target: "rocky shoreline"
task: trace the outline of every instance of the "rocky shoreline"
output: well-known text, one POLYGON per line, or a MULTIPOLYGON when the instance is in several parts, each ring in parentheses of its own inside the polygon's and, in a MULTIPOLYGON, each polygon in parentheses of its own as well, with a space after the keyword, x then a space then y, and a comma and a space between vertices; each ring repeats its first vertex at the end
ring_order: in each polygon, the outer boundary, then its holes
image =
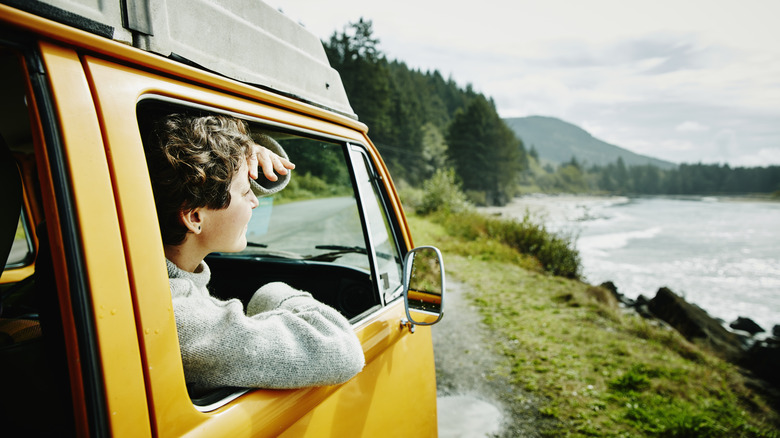
POLYGON ((650 299, 642 295, 633 300, 621 294, 612 282, 605 282, 600 285, 611 292, 622 308, 677 331, 690 342, 703 347, 725 360, 739 367, 753 389, 764 394, 770 401, 776 410, 780 411, 780 332, 780 324, 776 324, 766 336, 758 336, 767 332, 750 318, 741 316, 726 326, 725 322, 711 316, 699 306, 689 302, 666 287, 659 288, 655 296, 650 299))

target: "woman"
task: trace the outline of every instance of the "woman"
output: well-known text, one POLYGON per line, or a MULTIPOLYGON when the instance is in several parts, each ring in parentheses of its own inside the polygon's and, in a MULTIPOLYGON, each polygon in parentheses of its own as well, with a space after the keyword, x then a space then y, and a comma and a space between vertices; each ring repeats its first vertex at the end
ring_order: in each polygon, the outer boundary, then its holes
POLYGON ((267 284, 254 293, 244 314, 243 304, 237 299, 223 301, 211 296, 206 287, 210 278, 210 271, 203 258, 211 252, 236 252, 245 249, 247 225, 253 210, 258 204, 256 192, 272 192, 282 189, 275 182, 289 178, 289 171, 295 167, 285 156, 278 144, 266 137, 267 144, 278 149, 275 153, 253 142, 243 121, 231 117, 171 115, 160 122, 154 132, 148 159, 167 263, 174 309, 186 380, 192 388, 198 390, 229 386, 240 387, 290 388, 343 383, 363 369, 364 361, 361 345, 348 321, 334 309, 314 299, 310 294, 281 283, 267 284), (254 181, 258 176, 258 165, 268 181, 261 185, 254 181))

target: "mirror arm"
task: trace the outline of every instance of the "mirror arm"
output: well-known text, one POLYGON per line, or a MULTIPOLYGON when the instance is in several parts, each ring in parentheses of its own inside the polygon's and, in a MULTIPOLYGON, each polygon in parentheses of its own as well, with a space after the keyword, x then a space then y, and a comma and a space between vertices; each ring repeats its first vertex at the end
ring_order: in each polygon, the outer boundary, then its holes
POLYGON ((415 333, 415 324, 414 324, 406 318, 401 318, 400 323, 402 329, 405 327, 409 329, 410 333, 415 333))

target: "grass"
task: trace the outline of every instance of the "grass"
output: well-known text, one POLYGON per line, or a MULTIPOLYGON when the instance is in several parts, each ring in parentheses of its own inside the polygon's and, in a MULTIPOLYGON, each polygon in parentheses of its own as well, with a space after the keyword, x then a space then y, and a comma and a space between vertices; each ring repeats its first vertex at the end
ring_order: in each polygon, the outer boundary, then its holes
POLYGON ((478 241, 489 244, 498 244, 517 254, 521 254, 533 259, 545 271, 555 275, 575 279, 580 277, 581 262, 579 254, 575 247, 573 240, 570 236, 561 236, 549 232, 544 225, 536 223, 527 214, 521 221, 504 219, 486 216, 473 211, 467 211, 456 214, 439 213, 435 216, 437 221, 443 225, 449 235, 467 241, 478 241))
POLYGON ((466 285, 486 324, 494 333, 495 349, 504 355, 512 384, 542 397, 546 402, 538 408, 539 415, 547 420, 541 434, 549 436, 745 437, 778 437, 778 415, 757 395, 750 391, 736 368, 688 342, 677 333, 636 316, 624 313, 608 292, 577 280, 549 274, 536 257, 522 253, 495 234, 454 232, 445 218, 427 219, 411 215, 409 219, 417 245, 434 244, 443 251, 448 276, 466 285))

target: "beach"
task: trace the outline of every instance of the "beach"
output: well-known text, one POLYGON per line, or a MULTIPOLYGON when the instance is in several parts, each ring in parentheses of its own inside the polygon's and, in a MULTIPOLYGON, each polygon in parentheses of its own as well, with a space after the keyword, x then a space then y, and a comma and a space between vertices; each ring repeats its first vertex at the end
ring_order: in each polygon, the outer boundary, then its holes
POLYGON ((553 230, 564 228, 569 224, 594 219, 598 217, 595 209, 629 202, 629 198, 622 196, 561 195, 529 195, 515 198, 507 205, 500 207, 481 207, 477 210, 485 214, 498 215, 508 218, 521 219, 527 214, 533 219, 544 224, 553 230))
POLYGON ((729 323, 741 316, 753 319, 768 333, 775 324, 780 324, 780 236, 780 203, 761 199, 725 197, 641 197, 637 198, 564 195, 558 196, 535 195, 517 198, 505 207, 479 208, 481 212, 508 218, 522 219, 526 214, 549 230, 572 238, 581 257, 583 280, 592 284, 612 281, 621 293, 632 299, 642 295, 652 298, 660 287, 666 287, 705 309, 710 315, 729 323))

